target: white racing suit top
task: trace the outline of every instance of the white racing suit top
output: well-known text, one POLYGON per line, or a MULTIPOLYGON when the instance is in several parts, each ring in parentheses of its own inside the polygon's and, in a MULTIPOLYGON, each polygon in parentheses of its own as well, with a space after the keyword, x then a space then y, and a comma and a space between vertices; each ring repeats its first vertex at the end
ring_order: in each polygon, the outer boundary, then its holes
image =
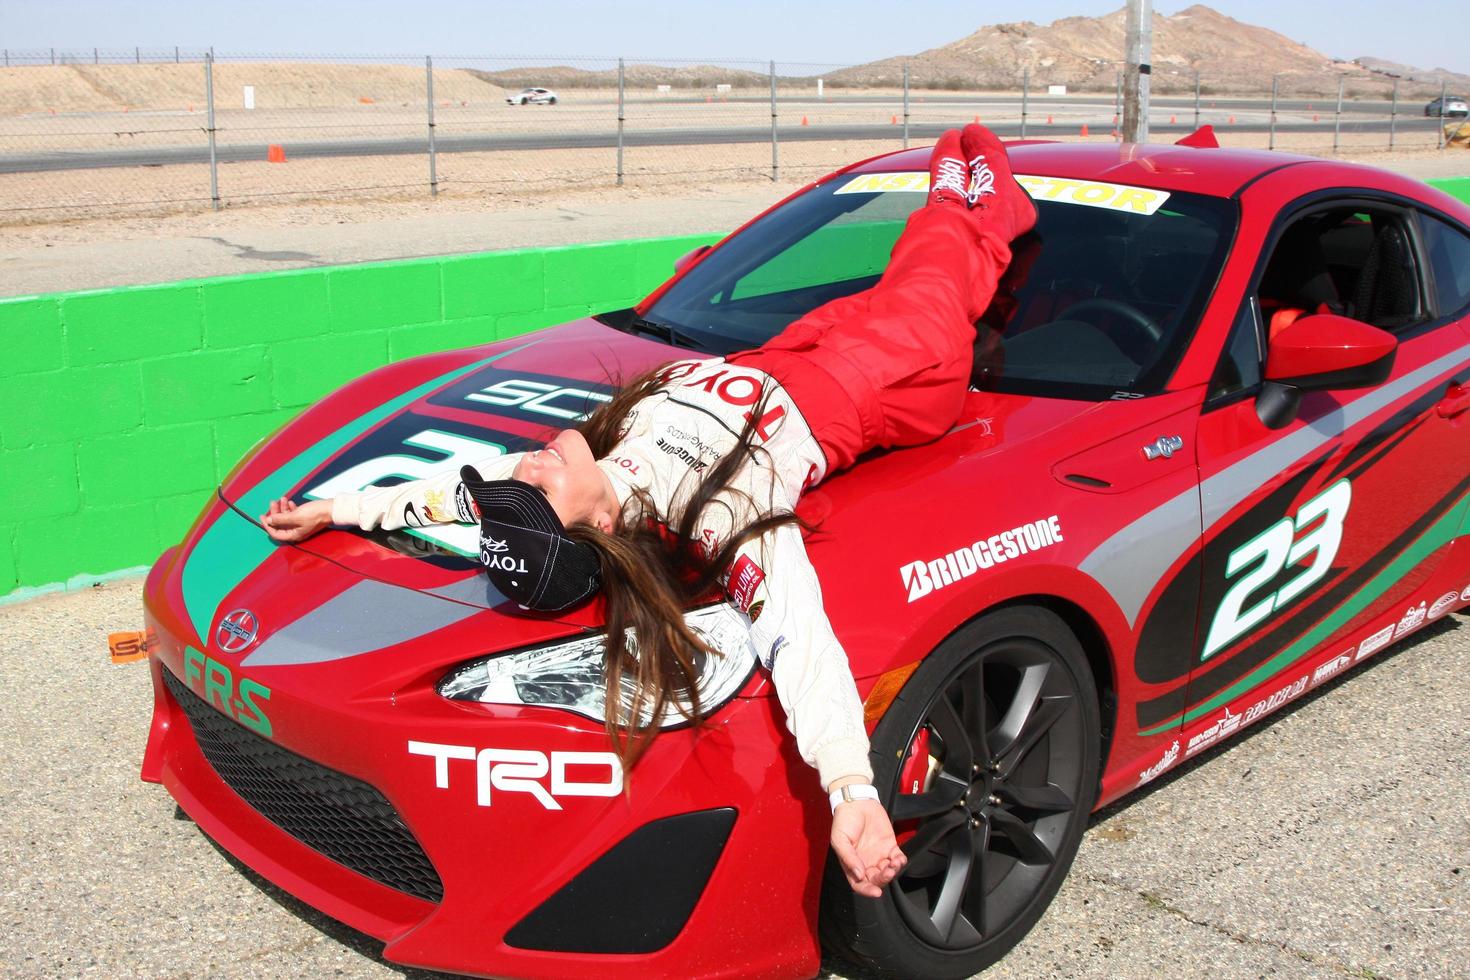
MULTIPOLYGON (((717 359, 673 362, 666 370, 668 385, 632 406, 620 444, 598 463, 625 507, 638 490, 647 495, 663 524, 676 526, 702 474, 737 446, 738 437, 756 406, 762 413, 754 422, 747 464, 738 469, 729 488, 697 518, 695 547, 712 556, 729 537, 765 514, 791 511, 802 492, 825 476, 826 463, 822 448, 785 390, 766 373, 717 359)), ((824 612, 820 586, 797 525, 786 524, 743 544, 724 576, 728 601, 748 618, 755 650, 770 675, 803 759, 817 769, 824 788, 845 775, 871 778, 863 710, 848 662, 824 612)), ((372 530, 457 521, 478 524, 480 519, 455 472, 433 478, 337 496, 333 501, 332 522, 372 530)), ((474 464, 485 480, 507 479, 523 453, 495 456, 474 464)))

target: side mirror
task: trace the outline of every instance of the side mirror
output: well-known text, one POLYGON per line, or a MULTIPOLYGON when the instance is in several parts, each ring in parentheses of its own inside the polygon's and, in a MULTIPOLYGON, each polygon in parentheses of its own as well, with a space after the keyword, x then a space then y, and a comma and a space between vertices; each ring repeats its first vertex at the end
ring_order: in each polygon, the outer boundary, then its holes
POLYGON ((1387 380, 1392 370, 1398 342, 1392 334, 1357 320, 1332 314, 1317 314, 1303 317, 1282 330, 1270 340, 1265 370, 1266 383, 1257 401, 1258 416, 1269 428, 1280 428, 1295 419, 1301 391, 1354 389, 1374 386, 1387 380))
POLYGON ((711 249, 711 245, 706 244, 695 248, 674 261, 673 265, 675 273, 681 272, 711 249))

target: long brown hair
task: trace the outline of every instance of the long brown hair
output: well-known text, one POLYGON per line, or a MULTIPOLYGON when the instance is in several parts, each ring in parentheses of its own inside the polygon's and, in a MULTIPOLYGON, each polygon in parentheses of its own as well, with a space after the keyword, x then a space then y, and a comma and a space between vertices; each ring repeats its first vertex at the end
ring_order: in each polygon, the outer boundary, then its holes
MULTIPOLYGON (((607 634, 605 664, 607 732, 625 768, 631 769, 658 730, 657 721, 671 705, 696 725, 704 718, 697 685, 700 658, 721 655, 687 626, 684 613, 691 604, 712 594, 742 545, 783 524, 801 523, 793 513, 757 504, 731 484, 753 449, 754 422, 764 414, 764 398, 750 411, 735 448, 703 472, 676 521, 659 512, 641 489, 624 504, 611 535, 586 523, 567 527, 568 535, 593 547, 599 555, 607 634), (731 535, 713 555, 694 546, 701 517, 709 507, 728 507, 731 496, 739 496, 760 516, 731 535), (622 688, 631 681, 631 699, 625 704, 622 688)), ((662 366, 633 378, 577 427, 598 459, 610 455, 625 435, 630 411, 640 401, 662 390, 668 382, 662 366)))

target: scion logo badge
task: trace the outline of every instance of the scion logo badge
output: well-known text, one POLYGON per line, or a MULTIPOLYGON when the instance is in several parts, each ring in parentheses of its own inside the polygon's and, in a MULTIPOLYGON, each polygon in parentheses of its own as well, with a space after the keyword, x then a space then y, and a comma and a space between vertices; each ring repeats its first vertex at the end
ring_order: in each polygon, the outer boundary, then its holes
POLYGON ((216 631, 215 640, 217 647, 224 653, 237 653, 249 647, 257 638, 259 622, 255 614, 247 609, 241 608, 228 613, 221 621, 216 631))

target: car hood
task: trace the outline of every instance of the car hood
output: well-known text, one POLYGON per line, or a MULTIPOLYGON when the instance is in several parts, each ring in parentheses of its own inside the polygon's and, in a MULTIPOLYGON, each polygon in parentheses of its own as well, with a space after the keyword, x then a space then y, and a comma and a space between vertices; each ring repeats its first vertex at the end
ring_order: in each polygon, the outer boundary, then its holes
MULTIPOLYGON (((453 469, 475 458, 541 443, 612 390, 611 380, 690 352, 621 333, 589 318, 505 342, 417 358, 380 369, 334 392, 259 445, 221 487, 222 500, 264 538, 257 522, 271 500, 284 496, 305 500, 389 477, 402 478, 453 469)), ((937 443, 891 453, 830 480, 803 502, 798 512, 814 524, 849 511, 859 515, 893 490, 978 460, 1005 456, 984 471, 1015 476, 1017 465, 1044 474, 1060 455, 1058 446, 1085 446, 1117 436, 1119 413, 1139 411, 1137 404, 1083 402, 972 392, 954 432, 937 443), (1068 437, 1051 442, 1047 437, 1064 425, 1068 437)), ((295 547, 352 575, 482 609, 497 609, 531 620, 496 591, 478 569, 476 529, 454 525, 447 536, 431 530, 387 533, 333 528, 295 547)), ((589 627, 599 625, 596 603, 561 617, 541 617, 542 621, 589 627)), ((811 553, 820 570, 824 554, 845 550, 816 547, 811 553)), ((989 491, 975 488, 977 502, 989 491)))

